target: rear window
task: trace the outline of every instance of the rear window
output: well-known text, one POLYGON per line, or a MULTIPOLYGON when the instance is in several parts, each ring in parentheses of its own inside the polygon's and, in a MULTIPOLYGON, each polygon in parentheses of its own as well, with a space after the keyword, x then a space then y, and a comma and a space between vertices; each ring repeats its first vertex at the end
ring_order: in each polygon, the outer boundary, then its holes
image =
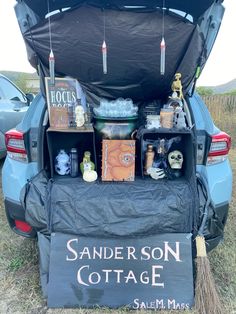
MULTIPOLYGON (((180 16, 189 21, 192 23, 193 23, 193 16, 183 11, 178 10, 169 8, 165 8, 165 14, 167 14, 170 12, 171 12, 179 16, 180 16)), ((45 19, 47 19, 49 17, 57 14, 68 10, 72 8, 70 7, 66 7, 59 10, 55 10, 50 12, 45 15, 45 19)), ((145 6, 138 6, 129 5, 122 7, 126 10, 139 10, 141 11, 147 9, 147 7, 145 6)), ((155 7, 156 10, 161 10, 162 12, 163 8, 161 7, 155 7)))

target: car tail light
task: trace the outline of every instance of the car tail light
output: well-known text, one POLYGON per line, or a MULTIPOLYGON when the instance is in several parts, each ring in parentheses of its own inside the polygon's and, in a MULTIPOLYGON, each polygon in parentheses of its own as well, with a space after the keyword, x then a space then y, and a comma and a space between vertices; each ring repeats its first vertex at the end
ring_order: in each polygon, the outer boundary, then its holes
POLYGON ((212 141, 210 147, 209 154, 208 152, 207 164, 210 165, 219 163, 225 160, 228 156, 229 151, 231 146, 231 138, 228 134, 224 132, 221 132, 217 134, 212 136, 212 141))
POLYGON ((16 229, 17 229, 22 232, 26 233, 30 233, 32 231, 32 227, 27 223, 23 221, 17 220, 15 220, 15 225, 16 229))
POLYGON ((5 139, 7 151, 8 156, 13 159, 22 162, 28 162, 27 152, 26 152, 24 140, 24 134, 21 132, 14 129, 12 129, 5 133, 5 139))

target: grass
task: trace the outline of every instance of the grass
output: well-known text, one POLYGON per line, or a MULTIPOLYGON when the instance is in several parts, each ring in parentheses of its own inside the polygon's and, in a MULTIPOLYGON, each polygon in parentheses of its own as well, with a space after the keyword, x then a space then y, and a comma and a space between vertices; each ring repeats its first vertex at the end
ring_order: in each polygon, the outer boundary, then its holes
MULTIPOLYGON (((42 298, 40 284, 39 284, 38 255, 37 245, 34 240, 26 239, 16 235, 9 229, 5 216, 1 188, 0 184, 0 314, 4 313, 37 314, 97 314, 107 313, 118 314, 124 314, 127 310, 122 308, 117 310, 103 309, 95 309, 91 310, 85 309, 55 309, 47 309, 45 300, 42 298)), ((226 307, 225 314, 236 314, 236 184, 234 181, 233 195, 228 219, 225 230, 225 241, 209 254, 210 261, 215 280, 219 289, 221 298, 226 307)), ((235 178, 236 172, 236 148, 231 149, 230 158, 235 178)), ((163 314, 177 313, 194 314, 194 311, 159 311, 163 314)), ((127 311, 127 313, 137 313, 144 314, 153 313, 153 311, 127 311)), ((231 134, 235 134, 236 122, 231 129, 225 130, 231 134)), ((0 169, 2 166, 2 161, 0 161, 0 169)))
POLYGON ((205 100, 207 104, 209 111, 210 111, 216 125, 220 127, 220 129, 226 132, 231 136, 233 140, 232 145, 235 149, 236 147, 236 96, 232 96, 230 97, 223 95, 215 95, 211 97, 204 97, 205 100))

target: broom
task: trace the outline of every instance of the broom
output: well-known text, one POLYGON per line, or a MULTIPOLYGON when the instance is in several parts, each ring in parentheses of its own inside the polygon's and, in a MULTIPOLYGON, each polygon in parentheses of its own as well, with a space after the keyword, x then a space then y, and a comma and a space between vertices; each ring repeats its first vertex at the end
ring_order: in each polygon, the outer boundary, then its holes
POLYGON ((202 179, 198 178, 204 187, 206 191, 207 196, 207 200, 204 209, 203 218, 199 229, 196 238, 196 247, 197 251, 196 264, 196 272, 197 272, 195 284, 195 308, 199 314, 221 314, 225 313, 224 309, 219 297, 214 279, 211 270, 209 260, 207 256, 205 239, 203 235, 204 228, 206 224, 207 219, 208 209, 210 202, 209 192, 207 184, 202 179))

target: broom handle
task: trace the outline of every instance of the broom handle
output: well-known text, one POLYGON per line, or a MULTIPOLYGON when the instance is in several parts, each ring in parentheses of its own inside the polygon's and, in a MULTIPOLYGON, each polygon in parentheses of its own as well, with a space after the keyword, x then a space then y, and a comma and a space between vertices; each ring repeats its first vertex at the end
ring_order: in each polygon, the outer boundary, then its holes
POLYGON ((203 177, 198 173, 196 174, 199 181, 200 181, 206 192, 207 198, 204 208, 203 214, 203 218, 200 226, 198 231, 198 235, 203 236, 204 227, 205 227, 208 215, 208 209, 211 201, 210 198, 210 193, 207 182, 206 181, 204 177, 203 177))

